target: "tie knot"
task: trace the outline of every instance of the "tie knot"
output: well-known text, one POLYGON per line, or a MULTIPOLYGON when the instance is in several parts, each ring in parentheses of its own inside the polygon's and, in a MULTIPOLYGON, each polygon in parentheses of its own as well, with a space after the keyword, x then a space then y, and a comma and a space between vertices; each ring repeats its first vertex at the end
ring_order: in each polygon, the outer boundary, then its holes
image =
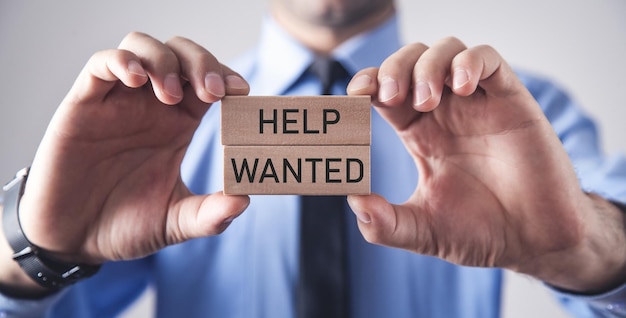
POLYGON ((310 72, 317 77, 320 81, 322 85, 322 95, 332 95, 332 86, 338 81, 347 81, 349 75, 345 68, 341 64, 341 63, 332 58, 328 57, 317 57, 313 62, 309 68, 310 72))

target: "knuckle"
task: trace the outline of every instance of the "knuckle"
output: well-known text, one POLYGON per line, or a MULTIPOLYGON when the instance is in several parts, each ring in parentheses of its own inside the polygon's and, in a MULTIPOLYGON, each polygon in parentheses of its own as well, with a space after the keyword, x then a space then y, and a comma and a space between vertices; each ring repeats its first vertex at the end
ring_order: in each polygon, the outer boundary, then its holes
POLYGON ((177 60, 177 56, 173 51, 169 50, 164 50, 159 53, 159 58, 163 60, 169 60, 173 61, 177 60))
POLYGON ((405 45, 403 49, 414 51, 416 50, 423 51, 427 50, 429 47, 429 46, 421 42, 415 42, 413 43, 412 43, 405 45))
POLYGON ((475 47, 475 49, 479 50, 486 51, 496 52, 495 48, 490 45, 486 44, 482 44, 475 47))
POLYGON ((219 64, 217 58, 202 46, 187 38, 180 36, 175 36, 168 40, 165 44, 175 55, 181 59, 181 63, 183 67, 193 65, 193 68, 214 68, 216 64, 219 64))
POLYGON ((103 51, 112 58, 121 60, 124 59, 130 59, 136 56, 135 55, 134 53, 128 50, 124 49, 117 49, 115 50, 111 50, 103 51))
POLYGON ((178 58, 175 53, 170 50, 159 50, 157 51, 153 51, 146 55, 141 57, 148 60, 147 65, 149 69, 158 73, 169 71, 177 71, 179 68, 179 63, 178 58))
POLYGON ((199 64, 204 66, 208 68, 208 67, 215 66, 219 66, 219 62, 216 57, 209 52, 207 51, 203 51, 205 52, 199 52, 197 59, 198 59, 199 64))
POLYGON ((454 36, 448 36, 443 38, 437 43, 439 43, 445 45, 456 45, 454 46, 460 45, 464 45, 464 43, 458 38, 454 36))
POLYGON ((127 34, 127 37, 144 37, 148 35, 144 33, 139 31, 132 31, 127 34))
POLYGON ((423 43, 419 42, 415 42, 415 43, 408 44, 401 48, 398 52, 397 57, 398 55, 398 60, 402 60, 408 55, 412 56, 416 55, 420 56, 425 52, 429 50, 429 46, 423 43))
POLYGON ((133 31, 131 32, 130 32, 123 38, 122 43, 126 43, 129 42, 134 41, 148 37, 150 37, 145 33, 137 31, 133 31))
POLYGON ((184 43, 192 43, 194 42, 185 37, 177 35, 172 37, 168 40, 166 42, 167 44, 184 43))
POLYGON ((495 59, 499 57, 499 54, 496 49, 489 45, 479 45, 474 47, 473 47, 466 50, 459 56, 458 61, 464 63, 470 63, 483 61, 495 59))
POLYGON ((379 77, 380 76, 381 77, 393 74, 396 74, 400 72, 402 68, 402 61, 403 60, 399 59, 387 58, 389 59, 384 60, 380 67, 379 77))
POLYGON ((473 47, 474 48, 468 50, 468 55, 476 57, 477 56, 489 56, 498 55, 498 54, 497 50, 493 47, 489 45, 483 44, 484 45, 480 45, 473 47))
POLYGON ((404 74, 409 74, 412 69, 415 62, 424 52, 428 50, 428 46, 420 42, 415 42, 404 46, 388 58, 384 60, 380 67, 379 78, 390 76, 395 78, 404 74))

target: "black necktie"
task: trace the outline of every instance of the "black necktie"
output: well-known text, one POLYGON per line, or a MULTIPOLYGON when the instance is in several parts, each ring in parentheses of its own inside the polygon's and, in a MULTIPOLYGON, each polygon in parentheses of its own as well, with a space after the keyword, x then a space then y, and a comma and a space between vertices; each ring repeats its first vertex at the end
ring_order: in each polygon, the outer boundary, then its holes
MULTIPOLYGON (((344 318, 349 316, 349 297, 347 267, 346 228, 345 201, 345 196, 302 196, 301 201, 301 233, 300 237, 299 278, 297 293, 297 318, 344 318)), ((349 76, 345 69, 337 61, 326 58, 319 58, 310 66, 309 72, 318 77, 322 85, 322 95, 330 95, 334 84, 340 81, 342 85, 346 84, 349 76)))
POLYGON ((339 83, 345 87, 350 76, 346 69, 342 66, 340 62, 328 57, 317 57, 308 69, 309 72, 318 78, 322 85, 321 95, 332 95, 332 88, 334 84, 339 84, 339 83))

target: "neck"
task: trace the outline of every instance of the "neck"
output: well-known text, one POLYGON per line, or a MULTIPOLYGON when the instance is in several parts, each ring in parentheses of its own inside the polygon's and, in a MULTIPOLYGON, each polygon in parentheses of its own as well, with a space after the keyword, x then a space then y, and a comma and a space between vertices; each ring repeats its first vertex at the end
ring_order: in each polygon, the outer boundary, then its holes
POLYGON ((340 27, 320 24, 310 23, 291 14, 282 6, 274 5, 271 12, 275 20, 289 33, 296 39, 311 50, 320 55, 328 55, 336 48, 344 42, 354 36, 372 29, 380 25, 390 18, 395 12, 395 7, 392 6, 386 7, 375 14, 371 15, 352 24, 340 27))

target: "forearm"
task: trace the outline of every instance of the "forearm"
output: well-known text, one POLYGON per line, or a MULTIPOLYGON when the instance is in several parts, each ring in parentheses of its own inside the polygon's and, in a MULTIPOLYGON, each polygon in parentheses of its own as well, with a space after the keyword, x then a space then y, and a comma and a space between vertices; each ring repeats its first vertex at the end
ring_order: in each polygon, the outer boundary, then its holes
MULTIPOLYGON (((20 268, 19 264, 12 259, 13 252, 8 244, 3 231, 2 222, 2 217, 0 217, 0 268, 3 268, 0 272, 0 293, 10 297, 23 298, 27 298, 31 299, 35 298, 39 298, 50 294, 50 291, 38 285, 20 268)), ((0 205, 0 215, 2 214, 4 206, 0 205)))
POLYGON ((553 255, 542 258, 536 265, 536 271, 533 275, 553 286, 573 292, 583 294, 599 294, 613 289, 626 283, 626 214, 621 208, 597 195, 589 194, 587 205, 580 208, 591 209, 593 213, 586 213, 587 217, 583 222, 583 229, 580 244, 565 252, 557 252, 553 255))

